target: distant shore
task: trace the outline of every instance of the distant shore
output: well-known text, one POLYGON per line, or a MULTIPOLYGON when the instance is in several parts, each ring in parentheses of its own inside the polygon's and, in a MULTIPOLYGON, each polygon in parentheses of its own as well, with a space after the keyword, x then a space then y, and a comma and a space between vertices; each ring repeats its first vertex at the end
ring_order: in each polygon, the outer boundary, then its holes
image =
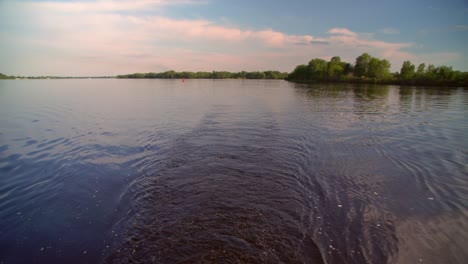
POLYGON ((112 76, 110 77, 22 77, 0 78, 0 80, 54 80, 77 79, 149 79, 172 80, 196 79, 199 80, 254 80, 283 80, 294 83, 303 84, 366 84, 389 85, 432 87, 461 87, 468 88, 468 83, 461 82, 454 80, 438 80, 434 81, 406 80, 383 80, 373 79, 357 78, 339 79, 317 80, 292 80, 285 78, 281 79, 273 78, 178 78, 140 78, 124 77, 112 76))
POLYGON ((354 64, 342 61, 338 56, 332 57, 329 62, 319 58, 312 59, 308 64, 298 65, 286 78, 286 80, 298 83, 355 83, 378 84, 404 85, 407 86, 433 86, 456 87, 468 87, 468 72, 463 72, 451 69, 453 67, 443 66, 436 67, 430 64, 426 67, 426 63, 422 63, 417 67, 409 61, 404 61, 401 68, 400 72, 390 73, 391 63, 387 60, 373 57, 366 52, 357 57, 354 64))
POLYGON ((129 79, 254 79, 285 80, 296 83, 312 84, 317 83, 334 83, 367 84, 401 85, 406 86, 428 86, 451 87, 468 87, 468 72, 462 72, 447 66, 441 66, 437 67, 431 64, 420 63, 417 67, 409 61, 404 61, 399 72, 390 72, 391 65, 388 60, 373 57, 367 53, 364 53, 357 57, 354 64, 342 61, 338 56, 332 57, 329 62, 319 58, 312 59, 308 64, 299 65, 290 73, 272 70, 262 71, 253 71, 249 72, 245 71, 236 72, 222 71, 201 71, 195 72, 187 71, 177 72, 173 70, 162 72, 135 73, 115 76, 70 77, 50 76, 10 76, 0 73, 0 79, 106 79, 110 78, 129 79))
POLYGON ((87 77, 83 77, 77 76, 79 77, 75 77, 69 76, 71 77, 51 76, 10 76, 0 73, 0 79, 7 80, 28 80, 35 79, 33 80, 41 79, 39 80, 50 79, 105 79, 118 78, 115 76, 97 76, 87 77))
POLYGON ((423 86, 438 87, 463 87, 468 88, 468 83, 454 80, 437 80, 433 81, 419 80, 382 80, 374 79, 354 78, 349 79, 320 80, 286 80, 291 82, 303 84, 368 84, 389 85, 412 86, 418 86, 425 87, 423 86))

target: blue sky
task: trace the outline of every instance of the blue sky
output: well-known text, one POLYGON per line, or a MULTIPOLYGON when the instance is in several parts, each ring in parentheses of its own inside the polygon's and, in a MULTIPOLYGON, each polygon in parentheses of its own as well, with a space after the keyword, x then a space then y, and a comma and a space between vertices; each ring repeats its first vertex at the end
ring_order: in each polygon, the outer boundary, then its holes
POLYGON ((271 70, 292 71, 297 64, 303 64, 316 57, 328 59, 335 55, 350 63, 363 52, 391 61, 393 71, 399 70, 403 61, 407 59, 416 64, 422 63, 453 66, 456 70, 468 71, 468 2, 464 0, 442 1, 366 1, 362 0, 346 1, 333 0, 329 1, 205 0, 151 0, 131 1, 127 0, 71 1, 20 1, 0 0, 0 72, 16 75, 110 75, 137 72, 157 72, 172 69, 179 71, 218 70, 238 71, 243 70, 271 70))

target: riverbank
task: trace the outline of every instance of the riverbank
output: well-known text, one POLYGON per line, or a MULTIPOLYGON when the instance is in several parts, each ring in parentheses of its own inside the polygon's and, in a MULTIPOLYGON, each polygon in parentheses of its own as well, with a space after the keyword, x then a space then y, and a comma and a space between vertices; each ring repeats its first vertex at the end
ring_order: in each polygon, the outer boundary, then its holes
POLYGON ((391 85, 409 86, 434 87, 461 87, 468 88, 468 82, 464 82, 455 80, 384 80, 364 78, 358 78, 336 79, 312 80, 293 80, 286 78, 285 80, 290 82, 304 84, 317 84, 321 83, 326 84, 368 84, 391 85))
POLYGON ((409 61, 404 61, 399 72, 391 72, 391 63, 387 60, 374 57, 366 53, 357 57, 354 64, 342 61, 340 57, 336 56, 327 61, 323 59, 317 58, 310 60, 308 64, 298 65, 286 78, 286 80, 298 83, 343 83, 364 84, 368 83, 375 84, 388 84, 397 85, 420 86, 464 87, 468 87, 468 72, 463 72, 456 70, 448 66, 441 66, 437 67, 431 64, 427 65, 424 63, 419 64, 417 67, 409 61))

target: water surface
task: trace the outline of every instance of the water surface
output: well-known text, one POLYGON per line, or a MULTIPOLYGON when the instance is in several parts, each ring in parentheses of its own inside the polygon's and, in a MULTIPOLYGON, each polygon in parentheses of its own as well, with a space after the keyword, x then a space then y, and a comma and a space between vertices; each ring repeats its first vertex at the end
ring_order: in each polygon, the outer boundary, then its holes
POLYGON ((345 263, 463 263, 468 257, 468 150, 468 90, 461 89, 360 85, 298 85, 281 81, 215 80, 108 80, 42 80, 0 81, 0 263, 129 263, 345 263))

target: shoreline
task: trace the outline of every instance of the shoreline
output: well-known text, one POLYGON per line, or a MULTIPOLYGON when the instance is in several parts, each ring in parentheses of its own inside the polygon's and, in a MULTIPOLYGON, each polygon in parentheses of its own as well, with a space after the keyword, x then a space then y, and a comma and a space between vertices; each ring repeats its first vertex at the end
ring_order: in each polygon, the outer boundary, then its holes
POLYGON ((433 80, 435 81, 423 80, 386 80, 364 79, 340 80, 324 80, 320 81, 312 80, 291 80, 285 79, 286 81, 301 84, 366 84, 389 85, 411 86, 424 87, 439 87, 462 88, 468 88, 468 84, 460 82, 454 81, 449 81, 451 80, 446 81, 440 80, 442 81, 433 80))
POLYGON ((10 80, 14 81, 21 80, 56 80, 79 79, 81 80, 86 79, 125 79, 140 80, 144 79, 163 80, 235 80, 258 80, 281 81, 285 81, 300 84, 364 84, 387 85, 412 86, 419 87, 429 87, 452 88, 468 88, 468 83, 458 82, 460 81, 444 80, 387 80, 365 79, 356 79, 356 78, 344 80, 335 79, 333 80, 296 80, 285 78, 286 79, 263 78, 137 78, 113 76, 111 77, 58 77, 38 78, 34 77, 30 78, 5 78, 0 80, 10 80))

